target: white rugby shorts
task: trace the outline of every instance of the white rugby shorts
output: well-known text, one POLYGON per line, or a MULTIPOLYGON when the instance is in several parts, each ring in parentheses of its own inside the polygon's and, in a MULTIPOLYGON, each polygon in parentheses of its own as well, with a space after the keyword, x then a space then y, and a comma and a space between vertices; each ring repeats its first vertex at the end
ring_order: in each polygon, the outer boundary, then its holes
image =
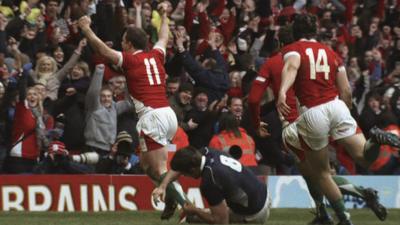
POLYGON ((334 140, 336 140, 351 136, 356 134, 357 124, 346 105, 342 100, 336 98, 336 99, 328 102, 305 110, 296 121, 286 127, 283 131, 283 135, 284 141, 297 148, 302 149, 298 135, 300 135, 311 150, 320 150, 328 145, 331 137, 334 140))
POLYGON ((156 142, 164 146, 168 145, 170 141, 174 137, 177 130, 178 126, 177 118, 175 113, 171 107, 164 107, 150 110, 141 116, 136 126, 137 131, 139 135, 143 133, 151 138, 156 142))

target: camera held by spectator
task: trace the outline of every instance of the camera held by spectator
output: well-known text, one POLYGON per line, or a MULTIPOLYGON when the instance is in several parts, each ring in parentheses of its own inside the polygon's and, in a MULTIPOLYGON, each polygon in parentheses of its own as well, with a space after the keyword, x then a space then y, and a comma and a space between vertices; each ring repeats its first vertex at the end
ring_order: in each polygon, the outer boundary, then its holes
POLYGON ((133 154, 132 137, 125 131, 121 131, 117 136, 116 141, 112 147, 109 155, 101 157, 98 153, 94 152, 89 152, 78 155, 71 156, 71 160, 74 162, 79 163, 91 165, 96 165, 96 173, 105 173, 109 174, 122 173, 139 173, 140 169, 138 164, 133 165, 130 161, 131 155, 133 154))

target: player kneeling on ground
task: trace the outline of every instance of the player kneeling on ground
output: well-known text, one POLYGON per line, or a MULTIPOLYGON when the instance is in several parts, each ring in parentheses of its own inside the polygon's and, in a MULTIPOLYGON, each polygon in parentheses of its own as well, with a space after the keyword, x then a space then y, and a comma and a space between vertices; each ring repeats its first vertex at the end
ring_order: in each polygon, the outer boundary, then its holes
POLYGON ((228 224, 229 223, 252 223, 265 224, 269 216, 269 210, 271 202, 266 184, 260 180, 247 168, 243 166, 236 160, 221 151, 217 151, 207 148, 197 149, 192 147, 188 147, 176 152, 171 162, 171 168, 161 185, 153 191, 153 196, 155 200, 164 199, 168 183, 176 179, 181 175, 192 177, 197 179, 201 178, 200 190, 203 196, 207 201, 210 207, 210 211, 198 208, 190 204, 185 204, 183 209, 187 216, 187 222, 192 223, 228 224))

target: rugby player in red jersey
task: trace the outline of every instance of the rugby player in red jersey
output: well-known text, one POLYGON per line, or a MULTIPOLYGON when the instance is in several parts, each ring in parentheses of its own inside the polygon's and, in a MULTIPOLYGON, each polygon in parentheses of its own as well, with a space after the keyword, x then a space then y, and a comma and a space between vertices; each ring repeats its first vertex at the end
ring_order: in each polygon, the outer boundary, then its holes
MULTIPOLYGON (((89 17, 84 16, 79 19, 79 26, 93 49, 112 63, 121 67, 126 77, 127 85, 136 109, 139 119, 136 128, 139 135, 140 162, 143 169, 149 177, 157 183, 160 183, 167 171, 167 146, 169 142, 174 136, 178 127, 176 115, 169 105, 166 95, 166 73, 164 67, 164 61, 166 53, 169 31, 167 12, 168 5, 165 3, 160 3, 158 9, 161 16, 161 26, 158 35, 158 41, 151 50, 147 51, 147 46, 148 40, 146 32, 141 28, 131 26, 127 28, 122 38, 122 52, 117 51, 108 47, 104 42, 97 37, 90 27, 91 21, 89 17)), ((172 216, 176 200, 179 204, 183 205, 186 201, 179 183, 169 184, 167 191, 166 208, 173 210, 168 213, 165 209, 161 219, 167 219, 172 216)))
POLYGON ((298 149, 304 149, 306 159, 313 171, 313 180, 318 184, 320 189, 327 198, 339 219, 339 225, 352 224, 349 215, 345 209, 342 195, 333 180, 330 171, 328 151, 329 137, 344 146, 351 156, 361 165, 366 167, 375 160, 379 152, 379 146, 383 144, 399 147, 400 141, 397 136, 383 131, 377 128, 371 129, 371 137, 367 142, 362 134, 356 133, 357 127, 356 121, 352 117, 348 107, 351 107, 351 93, 345 69, 336 55, 330 48, 318 42, 314 39, 317 31, 316 18, 310 15, 299 15, 294 18, 293 29, 293 35, 297 41, 285 47, 282 52, 284 63, 282 74, 282 81, 277 102, 277 108, 280 114, 284 116, 290 114, 291 108, 287 103, 287 92, 293 84, 295 92, 300 104, 300 117, 286 128, 283 133, 284 139, 287 144, 298 149))
MULTIPOLYGON (((265 90, 270 86, 272 89, 274 96, 278 96, 281 83, 281 73, 284 65, 282 55, 279 51, 280 47, 294 42, 291 26, 280 27, 278 34, 278 46, 275 53, 269 58, 266 61, 259 70, 258 75, 254 81, 248 99, 249 109, 254 127, 256 128, 260 137, 264 137, 268 136, 268 129, 264 123, 260 121, 260 103, 265 90)), ((297 156, 296 165, 305 180, 311 195, 316 204, 316 217, 308 224, 319 225, 333 224, 333 221, 326 209, 324 202, 322 193, 318 190, 318 185, 313 184, 311 180, 312 172, 305 160, 305 155, 303 150, 288 146, 284 147, 292 152, 297 156)), ((353 184, 342 177, 334 176, 333 179, 338 186, 341 192, 363 199, 368 207, 371 208, 376 215, 381 220, 385 220, 387 213, 386 208, 379 203, 379 198, 376 190, 369 188, 364 188, 353 184)), ((292 109, 289 114, 285 116, 284 128, 290 123, 294 122, 299 116, 297 108, 296 97, 293 88, 290 88, 287 93, 287 103, 292 109)))

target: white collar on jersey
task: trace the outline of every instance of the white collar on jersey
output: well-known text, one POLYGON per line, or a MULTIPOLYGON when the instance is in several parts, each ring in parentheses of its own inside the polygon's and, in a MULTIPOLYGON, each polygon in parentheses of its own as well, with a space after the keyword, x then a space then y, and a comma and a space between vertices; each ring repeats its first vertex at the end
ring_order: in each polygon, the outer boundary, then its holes
POLYGON ((316 40, 312 38, 312 39, 301 38, 300 41, 305 41, 314 42, 318 42, 316 40))
POLYGON ((206 161, 206 157, 204 156, 202 156, 201 161, 200 170, 203 171, 206 161))
POLYGON ((143 52, 143 50, 135 50, 137 51, 133 52, 133 55, 143 52))

